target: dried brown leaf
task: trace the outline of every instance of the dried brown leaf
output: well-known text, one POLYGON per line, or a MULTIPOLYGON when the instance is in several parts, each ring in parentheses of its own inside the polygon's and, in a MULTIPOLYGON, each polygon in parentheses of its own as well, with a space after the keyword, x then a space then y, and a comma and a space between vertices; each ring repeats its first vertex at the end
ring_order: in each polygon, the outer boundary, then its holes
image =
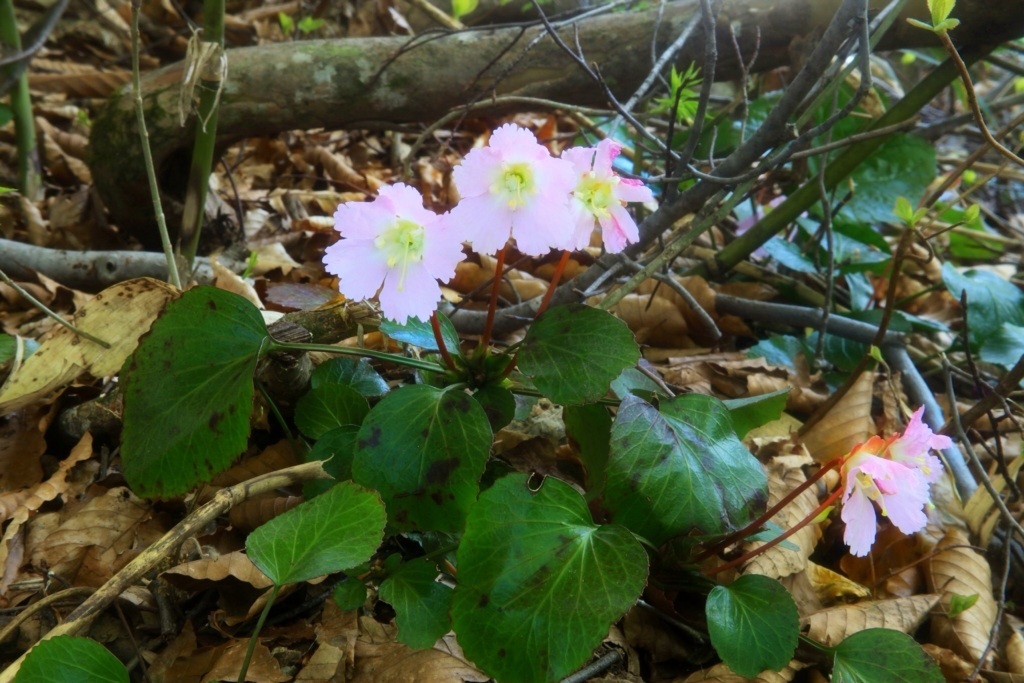
MULTIPOLYGON (((978 536, 980 546, 988 547, 993 532, 1000 517, 1000 513, 986 487, 980 485, 964 507, 963 512, 965 520, 970 531, 978 536)), ((1000 473, 992 473, 990 477, 994 490, 1001 494, 1007 487, 1005 477, 1000 473)), ((1017 457, 1008 464, 1007 468, 1011 477, 1016 478, 1024 462, 1024 457, 1017 457)))
POLYGON ((779 671, 764 671, 753 679, 749 679, 734 673, 728 665, 721 663, 704 670, 696 672, 684 678, 675 678, 672 683, 747 683, 752 680, 757 683, 787 683, 795 678, 796 674, 808 665, 793 659, 786 667, 779 671))
POLYGON ((1005 648, 1007 667, 1011 673, 1024 675, 1024 637, 1018 629, 1013 629, 1006 641, 1005 648))
POLYGON ((939 595, 931 594, 885 600, 863 602, 852 605, 835 607, 819 611, 802 619, 801 624, 808 637, 828 647, 835 646, 849 636, 860 631, 871 628, 886 628, 910 633, 920 626, 930 611, 938 603, 939 595))
POLYGON ((244 552, 237 551, 217 556, 182 563, 163 572, 162 576, 174 585, 184 589, 194 591, 210 587, 211 583, 222 581, 228 577, 232 577, 259 589, 269 588, 274 583, 252 563, 244 552))
POLYGON ((812 562, 808 562, 806 570, 809 580, 815 592, 822 604, 829 605, 853 599, 862 599, 870 596, 870 590, 864 586, 842 575, 827 568, 812 562))
POLYGON ((395 640, 391 629, 386 627, 365 616, 360 619, 360 633, 355 650, 356 664, 353 678, 350 683, 451 683, 455 681, 482 683, 491 679, 465 660, 439 649, 413 650, 395 640))
POLYGON ((95 377, 107 377, 119 372, 126 359, 134 350, 141 335, 145 333, 170 300, 177 296, 177 290, 163 282, 148 278, 140 278, 113 285, 94 297, 81 308, 71 321, 76 327, 111 344, 109 349, 81 338, 75 333, 62 326, 56 328, 27 360, 18 373, 10 378, 0 391, 0 413, 14 410, 38 400, 54 389, 65 385, 87 372, 95 377))
MULTIPOLYGON (((743 566, 743 573, 761 574, 772 578, 782 578, 804 570, 808 559, 821 536, 820 526, 816 524, 808 524, 787 539, 796 549, 779 544, 756 556, 743 566)), ((793 458, 775 458, 767 466, 769 494, 768 508, 776 504, 807 479, 802 468, 793 458)), ((772 520, 784 530, 790 529, 803 521, 819 504, 814 487, 809 487, 776 514, 772 520)), ((759 542, 746 544, 743 551, 748 552, 765 544, 759 542)))
POLYGON ((58 528, 47 535, 37 546, 28 548, 28 555, 33 565, 50 567, 53 573, 69 583, 74 581, 80 585, 100 586, 129 561, 161 536, 165 530, 153 517, 149 504, 124 487, 111 489, 81 505, 67 505, 61 513, 62 522, 58 528))
POLYGON ((835 458, 846 454, 856 445, 866 440, 875 433, 875 426, 871 417, 874 376, 874 371, 865 371, 850 389, 828 413, 807 432, 802 437, 807 449, 818 462, 825 463, 835 458))
POLYGON ((295 507, 303 501, 303 496, 275 496, 268 498, 260 498, 250 499, 232 508, 229 514, 229 521, 233 528, 245 531, 252 531, 274 518, 295 507))
POLYGON ((941 593, 941 603, 934 608, 931 624, 932 640, 937 644, 950 649, 971 662, 977 662, 986 648, 997 613, 997 604, 993 597, 990 565, 983 555, 970 546, 965 532, 956 528, 951 528, 936 548, 935 552, 926 564, 926 576, 930 593, 941 593), (950 602, 954 595, 967 596, 978 595, 976 603, 952 619, 948 615, 950 602))

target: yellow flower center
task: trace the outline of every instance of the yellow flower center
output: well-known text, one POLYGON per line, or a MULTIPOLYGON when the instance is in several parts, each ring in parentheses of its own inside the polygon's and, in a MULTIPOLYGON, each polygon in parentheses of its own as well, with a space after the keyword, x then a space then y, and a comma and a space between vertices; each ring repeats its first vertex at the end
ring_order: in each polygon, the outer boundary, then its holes
POLYGON ((424 242, 424 226, 404 218, 399 218, 375 239, 375 246, 384 252, 388 268, 399 268, 399 279, 396 290, 401 291, 404 285, 404 279, 409 263, 415 263, 423 260, 424 242))
POLYGON ((517 209, 525 204, 528 197, 534 193, 534 179, 532 170, 528 163, 515 163, 504 165, 496 183, 492 188, 493 194, 505 195, 509 209, 517 209))
POLYGON ((599 218, 605 218, 609 215, 610 207, 618 203, 614 196, 614 186, 620 179, 616 176, 604 179, 598 179, 592 170, 581 178, 574 193, 576 198, 582 202, 592 214, 599 218))

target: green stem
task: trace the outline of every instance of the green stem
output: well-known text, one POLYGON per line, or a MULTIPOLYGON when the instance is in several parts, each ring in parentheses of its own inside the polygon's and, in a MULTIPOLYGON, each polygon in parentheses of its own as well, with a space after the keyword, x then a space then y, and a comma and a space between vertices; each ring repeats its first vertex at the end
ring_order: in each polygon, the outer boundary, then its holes
POLYGON ((434 362, 400 356, 394 354, 366 349, 320 344, 296 343, 286 343, 269 339, 263 352, 287 351, 316 352, 363 357, 404 365, 413 368, 432 372, 443 373, 445 368, 434 362))
POLYGON ((22 287, 9 278, 3 270, 0 270, 0 279, 13 288, 16 292, 27 300, 49 317, 79 336, 103 347, 107 349, 111 349, 111 344, 77 328, 55 312, 51 310, 22 287))
MULTIPOLYGON (((802 213, 819 200, 820 191, 816 182, 808 182, 803 185, 781 204, 766 215, 748 231, 730 243, 717 254, 716 261, 721 270, 729 270, 744 260, 772 237, 789 225, 802 213)), ((957 67, 948 59, 921 81, 885 114, 877 119, 867 130, 873 130, 894 125, 909 119, 934 98, 958 76, 957 67)), ((878 137, 863 140, 850 147, 825 168, 825 184, 828 189, 834 188, 882 145, 889 137, 878 137)), ((990 52, 994 46, 967 49, 962 56, 966 63, 973 63, 990 52)), ((702 266, 694 270, 694 274, 709 275, 707 267, 702 266)))
POLYGON ((226 55, 224 51, 224 0, 204 0, 204 26, 197 53, 205 55, 209 52, 208 60, 195 66, 201 70, 196 86, 199 93, 199 101, 191 166, 186 193, 180 242, 183 246, 182 253, 191 271, 198 248, 205 210, 205 204, 214 157, 217 130, 220 92, 223 87, 223 79, 226 74, 226 55))
POLYGON ((141 87, 139 60, 139 19, 141 0, 132 0, 131 6, 132 85, 138 129, 141 140, 141 145, 152 202, 163 249, 166 256, 168 268, 168 281, 175 287, 181 290, 181 282, 162 207, 156 174, 149 142, 149 134, 146 126, 141 87))
MULTIPOLYGON (((17 149, 19 193, 31 201, 37 200, 41 191, 42 184, 35 132, 27 68, 23 68, 15 86, 11 92, 10 99, 15 126, 17 149)), ((0 39, 13 53, 21 52, 21 40, 17 28, 17 24, 12 0, 0 0, 0 39)), ((16 69, 18 65, 12 65, 9 69, 16 69)))
POLYGON ((238 679, 238 683, 245 683, 247 671, 253 655, 255 647, 258 642, 258 637, 281 588, 281 585, 275 583, 269 593, 266 605, 261 613, 250 640, 241 668, 238 679))

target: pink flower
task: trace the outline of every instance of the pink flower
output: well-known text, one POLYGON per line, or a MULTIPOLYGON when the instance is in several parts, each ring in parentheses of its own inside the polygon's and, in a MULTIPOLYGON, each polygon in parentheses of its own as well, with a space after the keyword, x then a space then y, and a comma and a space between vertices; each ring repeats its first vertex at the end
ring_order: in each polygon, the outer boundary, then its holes
POLYGON ((373 202, 341 204, 334 215, 335 227, 345 238, 327 248, 323 259, 327 271, 338 276, 340 291, 351 299, 367 299, 378 293, 383 315, 403 325, 411 316, 426 320, 434 311, 441 293, 437 279, 445 281, 453 277, 456 265, 463 259, 461 239, 447 223, 447 215, 441 216, 425 209, 419 191, 409 186, 399 183, 381 188, 378 196, 373 202))
POLYGON ((531 131, 507 123, 492 133, 488 147, 472 150, 460 165, 453 170, 453 179, 462 200, 451 212, 451 218, 466 234, 478 252, 491 254, 503 247, 510 237, 515 237, 519 251, 534 256, 543 255, 552 248, 567 248, 571 237, 570 229, 572 218, 569 209, 569 194, 576 185, 572 167, 568 162, 552 157, 546 148, 539 144, 531 131))
POLYGON ((942 474, 941 460, 930 453, 931 449, 947 448, 953 444, 948 437, 933 434, 921 421, 922 407, 914 413, 903 435, 894 435, 886 439, 876 436, 853 449, 843 464, 842 472, 845 485, 841 518, 846 524, 844 539, 854 556, 865 556, 870 550, 876 535, 876 520, 875 505, 902 532, 908 534, 920 531, 928 521, 924 509, 929 503, 929 488, 942 474))
POLYGON ((953 443, 949 437, 935 434, 931 431, 930 427, 922 422, 924 408, 922 405, 913 415, 904 433, 889 444, 889 453, 892 460, 920 470, 925 476, 929 483, 933 483, 941 477, 942 471, 942 463, 940 459, 928 452, 933 449, 939 450, 951 447, 953 443))
POLYGON ((577 181, 571 206, 574 217, 574 230, 571 246, 575 249, 582 249, 589 244, 591 234, 596 226, 600 226, 606 250, 611 253, 621 252, 627 244, 635 242, 639 239, 638 226, 622 204, 629 202, 647 202, 653 200, 653 194, 641 181, 619 177, 613 170, 613 162, 621 150, 621 146, 606 138, 595 147, 574 148, 563 151, 562 158, 572 163, 577 175, 577 181))
POLYGON ((844 492, 841 517, 846 524, 844 539, 854 556, 864 556, 869 552, 876 536, 876 516, 873 502, 877 504, 883 516, 888 516, 899 530, 907 534, 917 532, 925 526, 927 518, 923 510, 929 499, 929 486, 922 473, 905 465, 868 453, 861 453, 850 460, 845 468, 846 487, 844 492))

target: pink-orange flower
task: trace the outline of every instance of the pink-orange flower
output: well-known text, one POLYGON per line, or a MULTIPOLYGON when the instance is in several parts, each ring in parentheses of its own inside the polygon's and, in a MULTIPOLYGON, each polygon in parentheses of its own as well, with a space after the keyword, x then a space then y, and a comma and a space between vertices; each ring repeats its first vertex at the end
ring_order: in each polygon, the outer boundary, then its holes
POLYGON ((460 165, 453 170, 453 179, 461 198, 451 213, 452 221, 479 253, 492 254, 504 246, 511 236, 516 239, 518 250, 526 254, 540 257, 552 248, 567 249, 572 233, 569 198, 575 184, 572 166, 566 161, 552 157, 548 150, 537 142, 532 132, 512 124, 506 124, 494 131, 487 147, 472 150, 460 165))
POLYGON ((378 294, 383 316, 404 324, 411 316, 425 321, 434 311, 441 294, 438 280, 447 281, 454 276, 456 265, 463 259, 462 238, 446 223, 446 216, 440 216, 424 208, 421 195, 416 189, 401 183, 380 188, 378 197, 372 202, 352 202, 341 204, 334 215, 336 228, 344 238, 327 248, 323 260, 327 271, 340 277, 339 288, 350 299, 366 299, 378 294))
POLYGON ((852 450, 843 464, 842 472, 845 488, 843 493, 841 518, 846 524, 844 539, 854 556, 864 556, 869 552, 876 536, 876 507, 903 533, 910 534, 921 530, 928 521, 924 510, 929 502, 930 484, 938 480, 942 472, 941 460, 929 452, 933 449, 950 447, 952 443, 948 437, 933 434, 928 426, 921 421, 922 408, 916 411, 903 434, 883 439, 877 435, 852 450))
POLYGON ((653 200, 653 194, 641 181, 619 177, 613 170, 613 162, 621 150, 621 146, 609 139, 604 139, 595 147, 578 147, 565 150, 561 156, 572 164, 578 177, 571 205, 574 218, 574 230, 571 245, 573 249, 581 249, 589 245, 591 233, 598 225, 601 229, 604 246, 609 253, 619 253, 629 244, 639 240, 638 226, 623 205, 629 202, 647 202, 653 200))

